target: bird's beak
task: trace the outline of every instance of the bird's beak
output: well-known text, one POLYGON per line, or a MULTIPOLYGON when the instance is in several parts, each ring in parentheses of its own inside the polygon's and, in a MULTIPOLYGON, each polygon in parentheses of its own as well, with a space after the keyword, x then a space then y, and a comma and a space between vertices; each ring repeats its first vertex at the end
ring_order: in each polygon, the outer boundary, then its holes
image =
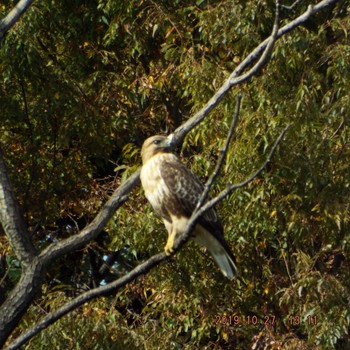
POLYGON ((164 145, 165 147, 170 149, 174 147, 173 140, 173 134, 171 134, 166 138, 168 139, 164 140, 164 145))

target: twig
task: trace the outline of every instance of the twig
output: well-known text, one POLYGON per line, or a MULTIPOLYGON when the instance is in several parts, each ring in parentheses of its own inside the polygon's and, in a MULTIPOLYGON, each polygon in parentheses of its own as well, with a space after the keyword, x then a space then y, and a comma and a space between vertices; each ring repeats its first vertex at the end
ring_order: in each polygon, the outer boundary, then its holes
POLYGON ((294 286, 293 279, 292 279, 288 263, 286 259, 286 258, 285 254, 284 249, 281 249, 282 256, 286 267, 287 273, 291 283, 291 284, 294 289, 294 286))
POLYGON ((280 7, 279 0, 276 0, 276 5, 275 18, 273 27, 272 32, 270 36, 267 40, 266 46, 263 50, 261 55, 256 64, 249 70, 245 74, 239 75, 240 70, 236 69, 229 79, 229 84, 228 88, 230 89, 235 85, 239 84, 247 80, 254 75, 263 67, 272 51, 275 43, 278 37, 278 30, 279 26, 278 26, 280 14, 280 7))
POLYGON ((221 191, 217 196, 205 203, 202 207, 197 210, 193 212, 188 224, 188 228, 185 233, 178 238, 175 242, 174 247, 174 252, 178 251, 186 242, 189 238, 196 221, 201 216, 207 211, 223 200, 227 196, 236 189, 241 188, 245 186, 257 177, 264 170, 267 165, 271 160, 274 154, 277 147, 292 124, 288 124, 283 130, 275 142, 266 160, 259 169, 252 174, 249 178, 244 181, 240 183, 234 184, 228 184, 225 190, 221 191))
POLYGON ((330 137, 329 139, 331 139, 336 136, 341 128, 343 127, 344 123, 344 117, 341 122, 337 128, 334 132, 330 137))
POLYGON ((207 181, 205 185, 204 190, 196 206, 195 210, 198 210, 202 206, 206 199, 209 192, 211 186, 215 180, 218 175, 225 160, 230 142, 233 136, 234 132, 237 122, 240 110, 242 95, 238 94, 236 101, 236 108, 231 125, 226 140, 224 147, 220 152, 220 155, 215 168, 213 172, 207 181))
POLYGON ((286 10, 290 10, 289 11, 294 9, 297 5, 301 3, 304 0, 296 0, 293 4, 289 6, 285 5, 281 5, 282 8, 286 10))

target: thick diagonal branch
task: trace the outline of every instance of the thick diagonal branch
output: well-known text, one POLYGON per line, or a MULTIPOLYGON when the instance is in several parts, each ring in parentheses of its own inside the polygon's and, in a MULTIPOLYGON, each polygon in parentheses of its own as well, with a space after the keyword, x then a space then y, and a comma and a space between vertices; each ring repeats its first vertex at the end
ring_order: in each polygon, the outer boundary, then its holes
POLYGON ((20 0, 16 5, 7 15, 7 16, 0 21, 0 43, 7 32, 19 19, 27 10, 34 1, 35 0, 20 0))
POLYGON ((7 172, 6 166, 0 149, 0 223, 1 223, 12 248, 23 267, 28 266, 35 256, 35 250, 33 245, 30 240, 29 234, 27 230, 16 199, 7 172))

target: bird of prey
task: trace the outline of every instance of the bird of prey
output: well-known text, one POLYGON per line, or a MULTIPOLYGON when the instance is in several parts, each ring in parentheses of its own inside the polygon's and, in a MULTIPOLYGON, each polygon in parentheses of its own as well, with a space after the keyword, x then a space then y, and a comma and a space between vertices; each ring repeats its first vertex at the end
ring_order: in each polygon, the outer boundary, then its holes
MULTIPOLYGON (((143 165, 140 173, 141 182, 147 198, 157 215, 162 218, 168 232, 168 239, 165 248, 165 253, 169 256, 173 251, 174 243, 177 237, 184 233, 187 228, 188 222, 204 189, 204 187, 196 175, 189 170, 180 160, 175 154, 171 153, 171 147, 169 138, 157 135, 149 138, 144 142, 141 152, 143 165)), ((205 212, 197 221, 193 231, 195 241, 201 244, 207 248, 222 271, 223 275, 231 279, 236 273, 235 259, 229 248, 227 243, 224 238, 222 225, 214 208, 205 212)))

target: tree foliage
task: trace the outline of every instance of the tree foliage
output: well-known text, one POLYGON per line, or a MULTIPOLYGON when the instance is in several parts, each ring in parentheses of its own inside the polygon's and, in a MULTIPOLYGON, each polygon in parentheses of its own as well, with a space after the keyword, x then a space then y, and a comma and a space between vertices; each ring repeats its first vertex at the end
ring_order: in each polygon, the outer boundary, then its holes
MULTIPOLYGON (((242 279, 247 285, 225 280, 209 257, 191 242, 168 263, 160 266, 117 293, 84 305, 40 333, 26 345, 26 349, 67 348, 113 349, 117 348, 154 349, 172 348, 243 349, 273 344, 277 349, 345 349, 349 347, 350 312, 349 239, 350 204, 349 131, 350 90, 349 1, 339 1, 277 41, 268 64, 255 76, 230 92, 210 115, 188 135, 180 151, 188 165, 205 180, 211 173, 230 126, 237 94, 242 92, 243 100, 236 134, 220 177, 213 186, 214 193, 249 176, 265 159, 277 135, 286 124, 293 124, 268 169, 248 186, 233 193, 218 208, 231 247, 236 256, 242 279)), ((270 35, 274 21, 275 1, 266 0, 169 1, 165 0, 117 1, 106 0, 82 1, 36 1, 21 19, 6 35, 0 47, 0 144, 14 188, 35 246, 41 249, 76 233, 89 222, 114 189, 140 166, 140 146, 146 137, 163 132, 171 132, 203 106, 250 51, 270 35)), ((49 266, 42 290, 12 335, 12 340, 40 318, 80 293, 121 276, 141 261, 160 251, 165 243, 164 228, 147 204, 141 190, 136 189, 96 241, 49 266)), ((21 265, 0 230, 0 304, 20 279, 21 265)), ((312 1, 302 2, 291 9, 281 7, 280 26, 302 13, 312 1)), ((12 2, 4 1, 0 7, 0 19, 11 9, 12 2)), ((292 5, 293 1, 284 1, 283 5, 292 5)))

